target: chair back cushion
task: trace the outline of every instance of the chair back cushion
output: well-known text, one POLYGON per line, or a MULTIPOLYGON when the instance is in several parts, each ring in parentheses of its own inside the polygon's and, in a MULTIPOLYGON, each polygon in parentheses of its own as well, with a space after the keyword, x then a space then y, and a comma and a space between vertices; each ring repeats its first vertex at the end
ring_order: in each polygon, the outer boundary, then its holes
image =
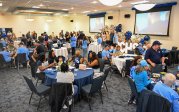
POLYGON ((31 91, 35 93, 37 93, 37 91, 31 79, 30 79, 25 76, 23 76, 31 91))
POLYGON ((128 81, 131 91, 135 96, 137 99, 138 96, 137 89, 134 81, 128 76, 128 81))
POLYGON ((92 86, 90 92, 91 93, 95 93, 99 91, 99 89, 100 91, 103 83, 104 76, 103 78, 103 76, 99 76, 101 77, 98 77, 94 79, 93 78, 92 86))

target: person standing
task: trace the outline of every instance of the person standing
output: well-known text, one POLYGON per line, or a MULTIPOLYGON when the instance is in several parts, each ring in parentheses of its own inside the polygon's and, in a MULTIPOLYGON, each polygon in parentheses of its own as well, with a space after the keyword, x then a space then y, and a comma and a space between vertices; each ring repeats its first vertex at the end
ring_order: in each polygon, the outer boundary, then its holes
POLYGON ((84 57, 86 57, 87 53, 87 46, 88 42, 86 36, 84 36, 83 39, 82 44, 83 56, 84 57))
POLYGON ((76 34, 73 34, 70 39, 71 42, 70 43, 72 50, 72 56, 76 55, 75 54, 76 46, 77 39, 75 35, 76 34))

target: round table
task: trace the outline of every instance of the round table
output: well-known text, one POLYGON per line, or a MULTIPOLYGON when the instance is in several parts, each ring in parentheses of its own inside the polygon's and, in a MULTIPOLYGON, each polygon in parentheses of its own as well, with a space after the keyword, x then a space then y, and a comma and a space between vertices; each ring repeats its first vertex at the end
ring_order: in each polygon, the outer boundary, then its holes
POLYGON ((91 51, 96 52, 94 53, 98 54, 98 52, 102 51, 102 46, 100 44, 92 43, 90 45, 89 43, 88 52, 91 51))
POLYGON ((56 56, 58 57, 59 56, 63 56, 67 58, 68 56, 68 52, 66 47, 62 47, 58 49, 53 48, 54 51, 56 56))
MULTIPOLYGON (((76 74, 74 77, 74 85, 77 85, 78 87, 78 88, 79 93, 78 91, 79 95, 82 87, 83 86, 89 84, 91 84, 93 79, 94 71, 93 69, 89 68, 88 70, 88 68, 85 70, 80 70, 74 71, 74 74, 76 74)), ((56 78, 57 72, 55 69, 48 69, 44 71, 45 75, 46 75, 45 84, 46 85, 50 86, 51 85, 56 82, 56 78)))

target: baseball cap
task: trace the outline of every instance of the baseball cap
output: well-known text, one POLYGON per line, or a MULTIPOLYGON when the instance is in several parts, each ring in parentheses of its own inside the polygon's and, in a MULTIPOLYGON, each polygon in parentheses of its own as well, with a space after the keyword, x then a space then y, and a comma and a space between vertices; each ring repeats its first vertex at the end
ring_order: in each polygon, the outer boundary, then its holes
POLYGON ((158 41, 154 41, 152 45, 152 46, 157 45, 163 45, 158 41))
POLYGON ((142 67, 149 66, 149 65, 146 60, 142 60, 141 59, 140 64, 142 67))

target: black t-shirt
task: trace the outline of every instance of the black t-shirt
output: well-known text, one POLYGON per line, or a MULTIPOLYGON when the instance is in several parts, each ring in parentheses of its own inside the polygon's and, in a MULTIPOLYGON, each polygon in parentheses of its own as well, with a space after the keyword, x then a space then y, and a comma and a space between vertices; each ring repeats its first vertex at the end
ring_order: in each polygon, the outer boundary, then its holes
POLYGON ((45 45, 41 44, 36 48, 37 54, 40 54, 45 52, 45 45))
POLYGON ((150 59, 153 63, 157 64, 161 64, 161 59, 163 56, 163 54, 161 50, 160 49, 157 51, 156 51, 152 48, 151 48, 147 50, 145 56, 145 60, 150 59))

